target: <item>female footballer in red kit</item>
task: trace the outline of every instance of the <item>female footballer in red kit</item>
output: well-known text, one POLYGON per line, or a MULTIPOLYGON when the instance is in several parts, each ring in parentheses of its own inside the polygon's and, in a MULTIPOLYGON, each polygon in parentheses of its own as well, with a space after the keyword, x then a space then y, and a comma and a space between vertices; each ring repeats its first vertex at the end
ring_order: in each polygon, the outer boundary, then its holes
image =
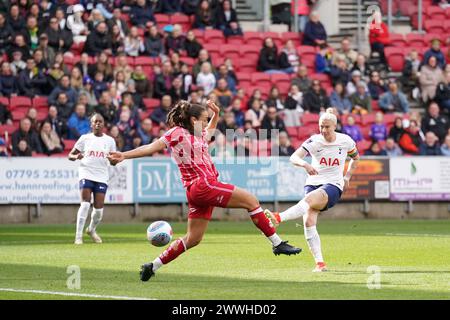
POLYGON ((221 183, 218 179, 219 175, 208 152, 208 145, 219 121, 219 107, 212 101, 207 101, 207 107, 185 101, 179 101, 171 110, 168 115, 167 120, 170 129, 158 140, 152 143, 127 152, 111 152, 107 159, 114 165, 124 160, 149 156, 166 148, 170 148, 172 156, 178 165, 186 192, 189 208, 187 232, 185 236, 175 241, 158 257, 151 262, 141 266, 140 277, 142 281, 147 281, 154 275, 156 270, 175 259, 184 252, 200 243, 206 230, 213 211, 214 207, 233 208, 242 208, 247 210, 253 222, 272 243, 274 255, 284 254, 288 255, 301 253, 301 249, 292 246, 278 236, 274 227, 263 211, 257 198, 247 191, 230 184, 221 183), (208 123, 208 107, 214 114, 208 123))

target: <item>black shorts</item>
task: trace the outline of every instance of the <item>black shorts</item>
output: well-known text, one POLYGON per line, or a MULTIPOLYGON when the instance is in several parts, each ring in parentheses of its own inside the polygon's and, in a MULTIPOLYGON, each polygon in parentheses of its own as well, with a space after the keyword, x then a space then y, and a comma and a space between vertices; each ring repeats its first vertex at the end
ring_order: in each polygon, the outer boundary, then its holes
POLYGON ((108 186, 107 185, 107 184, 86 179, 83 179, 79 181, 79 185, 80 189, 91 189, 91 190, 94 194, 99 193, 101 193, 106 194, 108 186))

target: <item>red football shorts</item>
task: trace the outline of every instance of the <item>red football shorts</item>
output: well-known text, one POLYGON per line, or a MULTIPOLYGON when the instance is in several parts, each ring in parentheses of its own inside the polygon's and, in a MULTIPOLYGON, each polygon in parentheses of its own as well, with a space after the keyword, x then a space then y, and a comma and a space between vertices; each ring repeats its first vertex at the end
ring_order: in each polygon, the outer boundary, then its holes
POLYGON ((222 183, 214 179, 203 180, 205 179, 199 179, 187 188, 186 192, 189 208, 188 218, 193 219, 203 219, 210 220, 211 218, 214 207, 226 207, 232 195, 233 190, 236 189, 234 185, 222 183))

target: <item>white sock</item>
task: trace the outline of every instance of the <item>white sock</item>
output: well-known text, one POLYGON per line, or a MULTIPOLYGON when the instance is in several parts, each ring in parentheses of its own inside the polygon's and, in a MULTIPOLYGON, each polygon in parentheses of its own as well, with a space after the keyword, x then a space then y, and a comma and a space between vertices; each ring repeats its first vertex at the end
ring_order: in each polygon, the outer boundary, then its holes
POLYGON ((154 272, 160 268, 160 266, 161 268, 163 264, 159 257, 157 258, 153 261, 153 272, 154 272))
POLYGON ((269 237, 268 238, 275 247, 279 245, 282 241, 282 240, 276 233, 271 236, 269 237))
POLYGON ((82 238, 83 231, 85 223, 86 222, 90 206, 90 202, 81 202, 77 215, 76 235, 77 240, 78 239, 82 238))
POLYGON ((103 215, 103 208, 98 209, 94 208, 93 209, 91 215, 91 221, 89 226, 89 230, 91 231, 95 231, 97 226, 98 226, 102 219, 103 215))
POLYGON ((308 203, 304 199, 300 201, 295 205, 289 208, 285 211, 280 213, 280 220, 283 221, 292 220, 297 219, 305 215, 310 207, 308 203))
POLYGON ((304 230, 305 237, 308 243, 309 248, 313 256, 316 263, 321 262, 323 262, 323 259, 321 247, 321 243, 319 235, 317 231, 316 226, 306 227, 305 225, 304 230))

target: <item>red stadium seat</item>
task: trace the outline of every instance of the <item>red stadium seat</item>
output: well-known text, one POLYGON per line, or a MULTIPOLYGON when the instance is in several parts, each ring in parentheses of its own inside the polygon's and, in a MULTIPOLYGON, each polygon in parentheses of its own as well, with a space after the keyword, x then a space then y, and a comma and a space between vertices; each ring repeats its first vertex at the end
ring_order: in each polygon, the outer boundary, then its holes
POLYGON ((11 111, 12 120, 15 121, 20 121, 22 119, 26 116, 26 111, 22 109, 15 109, 11 111))
POLYGON ((261 47, 260 47, 253 45, 244 45, 240 47, 240 53, 242 58, 253 60, 256 62, 255 65, 255 67, 259 57, 259 54, 261 47))
POLYGON ((216 44, 212 44, 208 43, 204 45, 203 48, 207 50, 211 57, 214 63, 214 60, 213 55, 220 56, 221 56, 220 46, 216 44))
POLYGON ((190 67, 192 67, 195 63, 195 59, 190 57, 181 57, 180 60, 181 61, 186 64, 190 67))
POLYGON ((398 115, 390 113, 386 113, 385 115, 384 113, 384 122, 387 124, 392 124, 396 121, 395 120, 398 116, 398 115))
POLYGON ((40 97, 34 97, 32 101, 32 106, 37 109, 39 109, 43 107, 48 108, 48 97, 42 96, 40 97))
POLYGON ((149 98, 145 98, 144 97, 143 102, 147 109, 153 109, 157 108, 160 104, 160 100, 158 99, 149 98))
POLYGON ((298 139, 302 141, 303 142, 304 141, 312 135, 315 134, 319 133, 319 127, 317 123, 314 124, 312 123, 298 127, 298 139))
POLYGON ((363 153, 369 149, 371 145, 371 141, 369 140, 363 140, 358 142, 357 143, 357 148, 360 153, 363 153))
POLYGON ((220 49, 222 57, 227 58, 229 58, 233 60, 238 60, 240 57, 240 47, 239 45, 229 44, 224 44, 220 46, 220 49))
POLYGON ((301 33, 295 32, 283 32, 281 36, 281 37, 284 41, 285 44, 288 40, 289 40, 293 41, 295 47, 297 47, 301 45, 302 35, 301 33))
POLYGON ((360 127, 361 133, 365 140, 366 139, 370 140, 370 133, 371 125, 365 125, 367 126, 362 126, 360 127))
POLYGON ((143 111, 139 113, 139 117, 141 121, 142 121, 147 118, 149 118, 150 114, 151 114, 152 110, 151 111, 149 110, 145 111, 143 111))
POLYGON ((361 117, 359 115, 353 114, 348 114, 346 115, 342 114, 340 120, 341 118, 342 125, 347 125, 348 123, 347 119, 350 115, 351 116, 354 118, 355 122, 355 124, 361 125, 361 117))
POLYGON ((243 72, 237 72, 236 75, 239 82, 239 87, 242 88, 248 88, 250 85, 251 87, 251 73, 243 72))
POLYGON ((227 38, 227 43, 230 44, 238 45, 240 46, 244 44, 245 42, 244 37, 242 36, 231 36, 227 38))
POLYGON ((12 125, 0 125, 0 137, 4 137, 6 132, 7 133, 10 137, 18 128, 18 126, 12 125))
POLYGON ((386 47, 385 50, 385 54, 387 58, 388 63, 394 72, 400 72, 403 70, 404 62, 404 56, 405 52, 402 48, 390 47, 386 47))
POLYGON ((170 24, 170 20, 171 20, 169 15, 165 14, 154 14, 155 19, 158 25, 162 25, 164 26, 170 24))
POLYGON ((222 31, 212 29, 214 30, 205 30, 204 35, 204 37, 205 43, 210 44, 222 44, 226 42, 225 38, 222 31))
POLYGON ((156 63, 155 62, 154 58, 145 56, 139 56, 134 59, 134 64, 135 66, 139 66, 139 65, 144 67, 145 66, 152 66, 156 63))
POLYGON ((375 117, 376 117, 375 113, 367 113, 369 114, 362 115, 361 118, 361 122, 363 126, 365 126, 373 124, 375 121, 375 117))
POLYGON ((425 13, 428 17, 430 17, 431 22, 432 21, 444 21, 447 19, 445 10, 438 6, 430 6, 424 9, 425 13))
POLYGON ((305 125, 313 124, 317 125, 318 122, 320 117, 319 114, 310 113, 306 113, 302 115, 301 120, 302 124, 305 125))
POLYGON ((289 136, 292 140, 292 138, 297 138, 298 136, 298 127, 286 127, 287 132, 289 136))
POLYGON ((186 32, 190 29, 191 25, 190 19, 189 16, 182 14, 175 14, 170 17, 170 23, 174 25, 177 24, 181 25, 184 32, 186 32))
POLYGON ((6 97, 0 97, 0 104, 2 104, 7 107, 9 107, 9 99, 6 97))
POLYGON ((37 119, 38 121, 42 121, 46 119, 48 115, 48 108, 42 108, 38 110, 37 111, 37 119))
MULTIPOLYGON (((441 28, 443 28, 443 31, 438 33, 433 33, 425 34, 424 39, 424 40, 427 44, 427 47, 431 47, 431 44, 432 40, 438 39, 439 40, 443 43, 445 44, 446 41, 448 36, 445 32, 445 25, 441 28)), ((442 23, 441 24, 442 26, 442 23)))
POLYGON ((27 97, 21 96, 17 96, 10 100, 10 110, 19 109, 17 108, 23 109, 27 109, 31 107, 32 106, 31 99, 27 97))
MULTIPOLYGON (((444 20, 426 20, 424 23, 424 28, 427 32, 437 34, 445 34, 446 32, 445 24, 444 20)), ((441 36, 439 36, 439 39, 441 39, 441 36)))
POLYGON ((279 90, 282 95, 286 95, 289 91, 291 83, 290 75, 286 74, 275 74, 271 75, 271 80, 272 86, 276 86, 279 90))
POLYGON ((268 31, 269 32, 263 32, 262 35, 263 40, 267 38, 271 38, 280 51, 283 46, 285 41, 282 40, 280 33, 276 32, 272 32, 268 31))
POLYGON ((260 32, 248 31, 244 33, 244 38, 246 45, 255 45, 261 47, 262 47, 263 42, 263 38, 261 33, 260 32))
POLYGON ((259 72, 255 72, 251 74, 251 82, 253 86, 260 86, 267 87, 271 87, 271 79, 270 75, 265 73, 259 72))
POLYGON ((238 60, 238 64, 235 66, 238 68, 239 72, 242 72, 251 73, 256 71, 256 68, 257 60, 252 60, 247 58, 243 58, 238 60))
POLYGON ((71 52, 76 55, 81 55, 81 52, 82 54, 84 49, 85 43, 86 42, 82 42, 78 43, 73 43, 73 44, 70 49, 71 52))
POLYGON ((402 48, 408 45, 403 34, 400 34, 390 33, 389 38, 390 36, 390 41, 392 46, 396 47, 400 47, 402 48))
POLYGON ((408 44, 408 46, 415 47, 426 47, 429 45, 425 42, 424 37, 422 34, 408 33, 405 38, 408 44))

